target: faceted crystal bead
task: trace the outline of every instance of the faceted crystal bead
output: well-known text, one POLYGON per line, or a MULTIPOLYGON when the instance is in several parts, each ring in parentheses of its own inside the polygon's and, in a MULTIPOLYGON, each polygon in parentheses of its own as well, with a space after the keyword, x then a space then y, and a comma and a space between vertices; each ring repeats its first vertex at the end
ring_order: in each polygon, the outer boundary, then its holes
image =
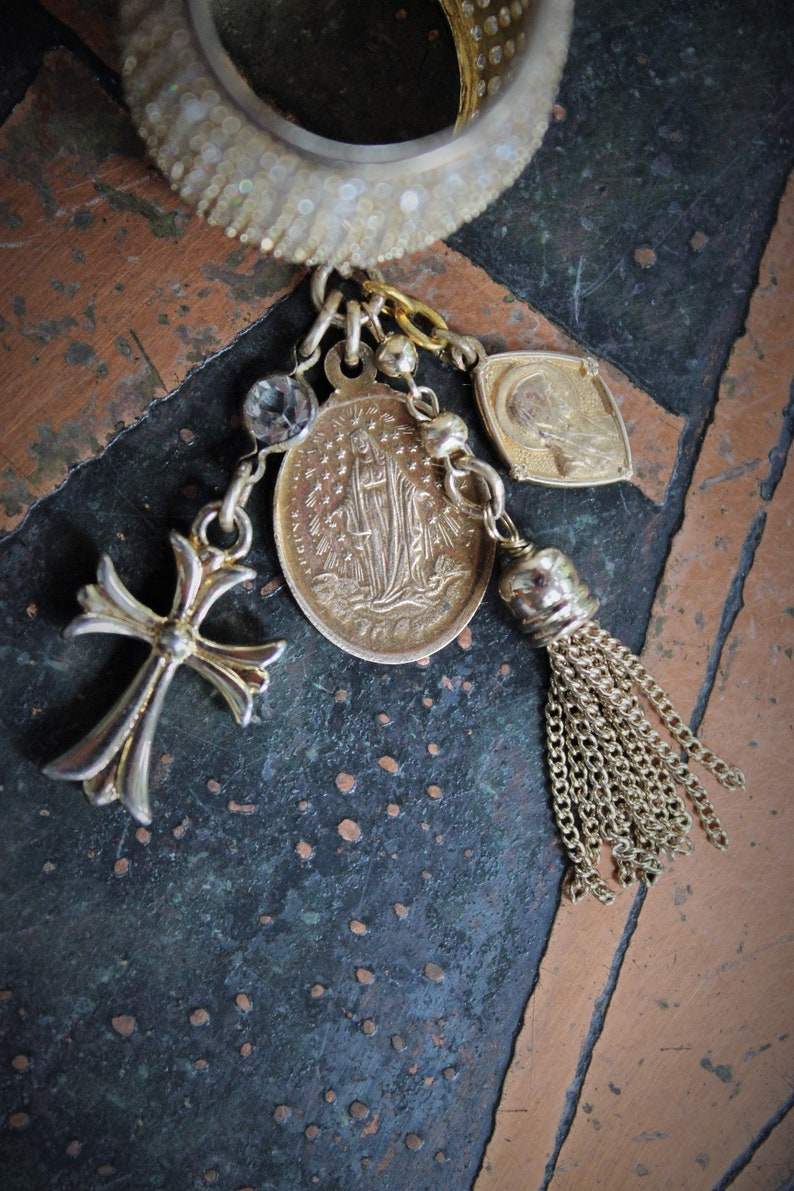
POLYGON ((388 376, 396 378, 408 374, 412 374, 416 371, 418 364, 418 353, 416 347, 409 337, 405 335, 393 333, 387 336, 379 346, 376 353, 377 368, 388 376))
POLYGON ((251 388, 244 399, 242 413, 246 426, 259 442, 265 445, 274 445, 287 442, 306 432, 313 420, 318 405, 314 392, 302 377, 283 373, 274 373, 256 382, 251 388))

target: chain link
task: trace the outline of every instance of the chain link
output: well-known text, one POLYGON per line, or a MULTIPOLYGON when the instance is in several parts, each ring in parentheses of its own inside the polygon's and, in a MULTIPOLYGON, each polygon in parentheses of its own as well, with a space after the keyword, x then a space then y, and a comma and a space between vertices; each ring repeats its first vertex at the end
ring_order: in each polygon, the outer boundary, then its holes
POLYGON ((362 323, 362 312, 360 303, 355 300, 350 300, 346 303, 345 312, 345 363, 348 368, 353 369, 359 367, 361 355, 360 351, 362 323))
POLYGON ((442 316, 431 307, 412 298, 410 310, 400 306, 394 306, 393 316, 400 330, 409 337, 416 346, 437 354, 443 350, 443 344, 435 336, 436 331, 446 332, 448 328, 442 316), (425 332, 416 320, 421 319, 431 327, 430 333, 425 332))
POLYGON ((464 447, 454 455, 445 458, 445 489, 450 500, 459 507, 469 512, 485 517, 487 511, 494 524, 505 515, 505 491, 503 481, 494 468, 485 462, 475 457, 468 447, 464 447), (473 477, 482 499, 476 500, 466 495, 458 485, 469 477, 473 477))
POLYGON ((404 379, 409 390, 406 400, 409 411, 418 423, 428 422, 440 415, 440 407, 437 396, 433 390, 427 386, 419 386, 411 374, 405 374, 404 379))
MULTIPOLYGON (((414 345, 441 356, 461 371, 469 371, 485 357, 485 348, 476 338, 451 331, 442 315, 432 307, 386 282, 379 273, 353 274, 367 300, 345 299, 341 289, 326 290, 333 270, 326 267, 313 272, 310 295, 318 313, 312 328, 300 344, 300 355, 313 356, 331 326, 345 330, 345 364, 352 369, 359 363, 362 330, 367 327, 380 345, 387 339, 381 323, 381 315, 389 316, 414 345)), ((469 515, 482 518, 486 534, 499 545, 508 548, 517 546, 523 542, 505 509, 505 493, 503 479, 491 465, 475 457, 464 440, 443 457, 445 491, 451 502, 469 515)), ((436 394, 429 387, 418 385, 410 371, 400 374, 408 390, 406 400, 409 411, 420 426, 443 416, 436 394)), ((234 493, 227 495, 224 505, 228 518, 236 505, 234 493)))
POLYGON ((460 371, 467 372, 476 367, 487 355, 485 347, 476 337, 457 333, 445 328, 438 328, 433 331, 432 337, 442 358, 460 371))
POLYGON ((317 318, 307 334, 300 343, 298 349, 300 355, 306 357, 312 356, 331 326, 336 326, 345 324, 344 316, 339 315, 338 311, 344 297, 340 290, 332 290, 319 308, 317 318))
POLYGON ((432 307, 380 279, 370 278, 363 282, 365 292, 378 296, 385 302, 384 312, 393 318, 402 332, 408 336, 415 345, 437 354, 460 371, 468 372, 486 357, 485 348, 476 337, 457 333, 451 330, 443 316, 432 307))
POLYGON ((743 789, 743 776, 702 745, 675 710, 669 698, 630 651, 592 621, 548 647, 551 675, 547 720, 549 756, 555 814, 572 866, 569 890, 574 900, 589 891, 605 903, 614 897, 597 869, 601 839, 611 845, 618 883, 623 886, 639 880, 651 885, 661 872, 661 855, 685 854, 693 849, 688 833, 693 822, 680 791, 687 795, 710 843, 723 850, 729 841, 707 791, 684 759, 650 724, 637 694, 644 696, 679 747, 709 770, 726 789, 743 789))
POLYGON ((266 450, 253 455, 245 456, 238 462, 225 494, 219 505, 218 518, 222 531, 227 534, 233 532, 238 512, 244 510, 254 486, 260 481, 264 474, 266 465, 266 450))
POLYGON ((191 535, 203 548, 214 552, 228 564, 238 561, 251 551, 253 531, 250 519, 242 508, 235 508, 230 530, 221 526, 222 531, 227 534, 235 533, 235 542, 225 546, 217 546, 209 540, 208 529, 216 519, 220 522, 221 502, 215 501, 204 506, 195 519, 191 528, 191 535))
POLYGON ((685 724, 681 716, 675 709, 669 696, 633 654, 598 625, 590 624, 587 629, 587 636, 598 645, 604 656, 624 671, 646 698, 674 739, 691 759, 696 761, 715 776, 722 786, 729 790, 745 790, 744 774, 737 768, 730 765, 705 746, 685 724))
POLYGON ((381 298, 385 301, 384 311, 392 317, 402 332, 408 336, 416 346, 437 354, 443 350, 444 344, 440 339, 435 337, 435 332, 448 332, 449 328, 443 317, 431 306, 402 292, 396 287, 388 284, 380 279, 369 278, 363 282, 363 291, 381 298), (417 320, 425 323, 430 328, 429 332, 424 329, 417 320))
MULTIPOLYGON (((373 290, 366 289, 367 282, 373 282, 375 286, 384 279, 378 270, 367 272, 360 270, 354 270, 352 274, 353 279, 358 282, 367 293, 372 293, 374 299, 367 305, 366 316, 364 320, 365 326, 372 318, 371 310, 375 312, 376 317, 385 309, 385 299, 373 290)), ((327 285, 334 271, 334 266, 325 265, 314 270, 311 276, 310 289, 311 298, 316 310, 320 311, 325 304, 327 285)), ((336 315, 331 324, 340 329, 345 329, 345 315, 336 315)))

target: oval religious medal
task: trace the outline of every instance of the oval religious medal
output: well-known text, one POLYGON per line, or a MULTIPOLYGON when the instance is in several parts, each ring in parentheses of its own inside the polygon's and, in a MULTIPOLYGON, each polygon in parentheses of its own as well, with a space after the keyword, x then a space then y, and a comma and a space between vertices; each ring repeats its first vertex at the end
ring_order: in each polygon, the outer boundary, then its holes
POLYGON ((312 431, 284 458, 276 486, 274 519, 277 546, 283 571, 297 602, 311 622, 336 645, 361 659, 390 664, 415 661, 441 649, 459 634, 479 606, 491 572, 495 548, 480 519, 451 504, 444 492, 442 468, 428 457, 403 395, 377 380, 371 351, 361 344, 362 372, 352 381, 341 371, 339 350, 333 348, 326 359, 326 371, 336 390, 318 412, 312 431))

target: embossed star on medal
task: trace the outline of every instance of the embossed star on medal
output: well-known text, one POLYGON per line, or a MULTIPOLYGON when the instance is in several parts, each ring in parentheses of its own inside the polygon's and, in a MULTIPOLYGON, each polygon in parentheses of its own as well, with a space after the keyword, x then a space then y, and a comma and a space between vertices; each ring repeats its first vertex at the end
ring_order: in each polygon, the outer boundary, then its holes
POLYGON ((451 502, 444 491, 443 472, 428 455, 404 395, 377 380, 372 350, 361 344, 359 374, 352 379, 344 374, 342 345, 329 351, 324 368, 335 390, 321 410, 311 434, 291 452, 280 471, 276 492, 275 529, 280 561, 295 598, 311 622, 340 647, 361 658, 386 664, 415 661, 439 650, 460 633, 478 607, 490 576, 495 547, 482 525, 451 502))

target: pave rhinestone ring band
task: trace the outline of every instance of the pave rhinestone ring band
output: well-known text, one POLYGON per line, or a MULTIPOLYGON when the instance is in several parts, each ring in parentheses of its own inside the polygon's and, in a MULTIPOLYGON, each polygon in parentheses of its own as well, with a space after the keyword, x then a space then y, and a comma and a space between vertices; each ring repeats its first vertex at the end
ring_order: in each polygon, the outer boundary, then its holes
MULTIPOLYGON (((457 119, 447 128, 405 140, 371 144, 321 135, 300 123, 253 87, 242 47, 256 14, 258 38, 265 34, 275 3, 251 7, 249 0, 122 0, 125 90, 133 115, 152 156, 181 197, 228 234, 295 263, 366 267, 416 251, 477 215, 517 177, 541 143, 566 55, 573 0, 439 0, 453 39, 458 75, 457 119)), ((390 105, 389 80, 373 78, 373 104, 390 105)))

